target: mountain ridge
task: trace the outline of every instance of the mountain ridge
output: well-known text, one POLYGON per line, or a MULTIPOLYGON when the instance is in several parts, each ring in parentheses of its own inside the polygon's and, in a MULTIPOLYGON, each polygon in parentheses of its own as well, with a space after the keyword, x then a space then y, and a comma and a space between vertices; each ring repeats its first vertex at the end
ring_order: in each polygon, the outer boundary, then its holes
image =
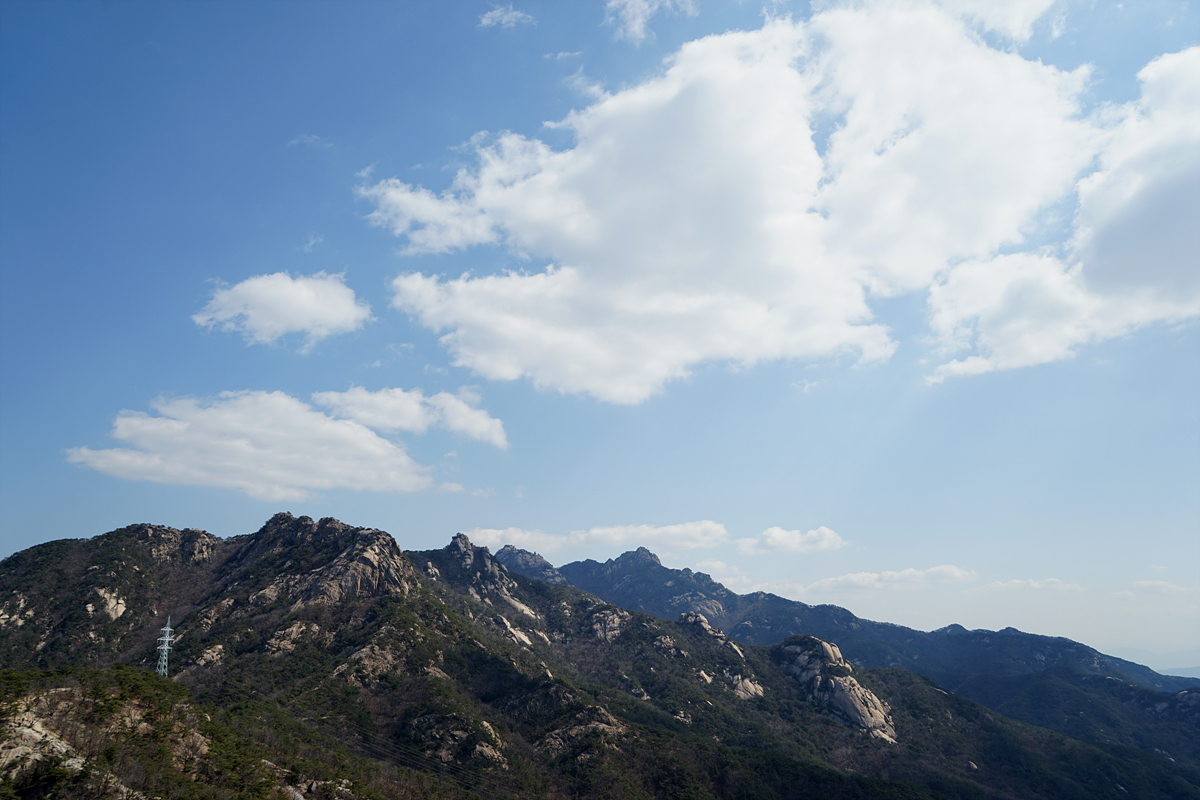
POLYGON ((612 602, 667 618, 685 609, 702 613, 736 640, 766 646, 792 634, 807 633, 836 640, 849 657, 874 667, 902 666, 936 680, 952 683, 957 676, 975 674, 1016 675, 1037 671, 1065 662, 1092 672, 1120 677, 1160 691, 1175 691, 1196 685, 1196 678, 1162 675, 1147 667, 1103 653, 1068 638, 1025 633, 1010 627, 997 631, 971 630, 954 623, 928 633, 892 623, 866 620, 841 607, 828 604, 811 605, 762 591, 739 595, 702 572, 663 567, 659 558, 643 547, 602 563, 591 560, 577 561, 555 568, 542 558, 508 545, 497 552, 497 560, 533 577, 551 575, 612 602), (997 660, 991 646, 992 669, 978 669, 986 663, 980 653, 993 637, 1018 637, 1024 649, 1032 648, 1031 661, 1022 661, 1012 651, 997 660))
POLYGON ((23 796, 72 796, 70 788, 106 774, 133 792, 201 797, 193 776, 217 768, 251 776, 256 790, 303 798, 520 796, 737 799, 768 797, 1118 798, 1132 785, 1148 798, 1200 797, 1200 766, 1180 738, 1195 735, 1187 713, 1200 693, 1146 694, 1171 704, 1141 747, 1121 740, 1101 746, 1008 720, 905 669, 864 669, 824 638, 796 636, 767 647, 738 643, 698 612, 684 611, 671 620, 615 605, 575 587, 522 576, 459 533, 442 549, 407 552, 385 531, 279 513, 254 534, 224 539, 158 526, 132 526, 90 539, 47 543, 0 562, 0 713, 0 784, 23 796), (153 675, 155 637, 169 613, 178 634, 170 682, 153 675), (155 761, 154 739, 207 747, 212 755, 171 764, 155 761), (162 698, 150 727, 112 728, 105 715, 150 707, 140 698, 162 698), (72 750, 21 748, 49 730, 72 750), (106 756, 105 741, 135 754, 115 761, 106 756), (225 727, 205 727, 205 713, 225 727))

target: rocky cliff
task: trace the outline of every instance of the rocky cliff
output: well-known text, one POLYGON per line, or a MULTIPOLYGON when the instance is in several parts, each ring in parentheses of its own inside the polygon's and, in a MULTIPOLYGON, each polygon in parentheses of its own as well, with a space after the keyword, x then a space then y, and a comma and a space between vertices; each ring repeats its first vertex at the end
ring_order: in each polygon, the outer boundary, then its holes
POLYGON ((837 645, 811 636, 791 637, 772 649, 773 656, 803 689, 805 697, 812 702, 824 705, 843 722, 892 743, 896 743, 896 729, 890 714, 890 707, 873 693, 859 684, 852 675, 853 666, 843 658, 837 645))

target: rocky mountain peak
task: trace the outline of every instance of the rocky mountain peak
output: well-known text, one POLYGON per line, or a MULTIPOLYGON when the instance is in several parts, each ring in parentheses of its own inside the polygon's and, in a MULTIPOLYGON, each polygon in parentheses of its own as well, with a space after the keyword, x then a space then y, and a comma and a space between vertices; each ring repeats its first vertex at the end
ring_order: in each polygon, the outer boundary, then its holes
POLYGON ((280 597, 294 598, 296 605, 337 603, 356 598, 375 597, 391 594, 408 595, 417 585, 415 571, 393 538, 382 530, 349 526, 333 518, 325 518, 315 522, 308 516, 294 517, 287 512, 274 516, 244 544, 232 560, 236 567, 235 575, 260 574, 270 576, 269 585, 251 595, 251 603, 262 604, 273 602, 280 597))
POLYGON ((456 556, 464 569, 469 569, 474 562, 476 550, 481 550, 484 555, 490 555, 487 547, 475 548, 465 534, 460 532, 453 535, 450 545, 447 546, 446 550, 456 556))
POLYGON ((190 528, 181 530, 165 526, 146 524, 137 524, 126 529, 140 544, 145 545, 153 559, 160 562, 179 560, 185 563, 198 563, 206 560, 214 554, 221 542, 219 538, 204 531, 190 528))
POLYGON ((493 599, 498 600, 527 617, 535 618, 539 615, 516 597, 517 584, 509 574, 504 564, 491 555, 487 546, 474 546, 466 535, 460 532, 455 535, 448 546, 437 552, 456 567, 451 569, 435 567, 432 559, 428 562, 442 579, 457 583, 474 599, 487 605, 494 605, 493 599))
POLYGON ((626 568, 642 565, 649 565, 662 566, 659 557, 644 546, 634 551, 628 551, 609 563, 626 568))
POLYGON ((505 546, 495 554, 496 560, 503 564, 509 571, 555 584, 568 584, 567 579, 544 558, 538 553, 517 548, 510 544, 505 546))

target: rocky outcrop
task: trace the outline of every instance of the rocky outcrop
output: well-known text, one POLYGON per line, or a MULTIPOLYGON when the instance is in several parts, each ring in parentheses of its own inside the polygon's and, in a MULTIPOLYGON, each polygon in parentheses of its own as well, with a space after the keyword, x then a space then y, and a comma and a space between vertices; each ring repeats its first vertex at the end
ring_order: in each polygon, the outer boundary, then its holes
POLYGON ((12 598, 0 606, 0 628, 10 627, 19 628, 30 618, 34 615, 34 609, 27 607, 27 599, 21 592, 14 592, 12 598))
POLYGON ((181 704, 172 709, 169 720, 164 720, 136 701, 127 701, 114 711, 97 713, 95 698, 79 687, 53 689, 26 695, 14 701, 0 729, 0 783, 19 786, 51 771, 60 770, 68 774, 79 797, 145 798, 146 794, 130 789, 97 758, 109 743, 124 735, 139 737, 158 736, 175 770, 195 776, 198 762, 208 754, 211 742, 196 730, 197 716, 187 705, 181 704))
POLYGON ((739 673, 733 673, 727 670, 724 674, 725 683, 733 690, 735 696, 742 700, 747 700, 764 695, 764 689, 762 685, 749 677, 745 677, 739 673))
POLYGON ((811 702, 826 707, 831 714, 843 722, 892 743, 896 743, 896 733, 889 706, 851 677, 852 665, 842 657, 837 645, 811 636, 789 638, 772 650, 772 657, 799 683, 806 698, 811 702))
POLYGON ((166 526, 147 524, 138 524, 113 532, 130 536, 149 553, 152 559, 160 563, 179 562, 186 564, 198 564, 206 561, 217 553, 222 542, 220 538, 201 530, 189 528, 180 530, 166 526))
POLYGON ((600 608, 588 621, 588 626, 594 637, 611 645, 625 628, 632 616, 628 611, 617 608, 600 608))
POLYGON ((682 612, 675 623, 702 633, 721 645, 730 648, 740 657, 744 659, 744 654, 741 648, 730 640, 723 632, 711 626, 705 616, 698 612, 682 612))
POLYGON ((517 548, 510 544, 505 546, 495 554, 495 558, 511 572, 555 584, 568 584, 566 578, 545 559, 538 553, 517 548))
POLYGON ((630 613, 620 609, 612 608, 603 608, 593 613, 588 621, 587 626, 595 637, 610 644, 616 640, 632 617, 630 613))
MULTIPOLYGON (((555 730, 548 734, 539 742, 538 747, 552 758, 561 756, 584 741, 598 741, 600 748, 617 749, 616 740, 628 733, 628 728, 609 713, 605 708, 598 706, 590 706, 572 717, 568 725, 555 730)), ((576 755, 576 760, 581 763, 594 756, 595 752, 584 751, 576 755)))
MULTIPOLYGON (((52 720, 47 717, 45 704, 40 697, 18 700, 12 714, 7 716, 0 734, 0 781, 19 783, 22 777, 44 764, 53 764, 76 775, 84 768, 86 760, 77 753, 74 747, 57 733, 52 720)), ((64 704, 78 704, 81 693, 77 690, 56 693, 54 706, 64 704)))
POLYGON ((382 530, 352 527, 331 518, 325 518, 316 523, 309 517, 294 518, 285 513, 276 515, 244 545, 235 558, 244 573, 262 565, 271 575, 270 583, 250 596, 251 605, 267 605, 282 597, 294 600, 294 608, 312 604, 332 604, 393 594, 408 596, 418 585, 415 571, 392 537, 382 530), (296 562, 289 558, 275 569, 269 568, 283 553, 314 552, 312 562, 296 562))
POLYGON ((461 714, 439 715, 421 715, 411 721, 408 726, 411 737, 421 744, 426 756, 446 764, 467 762, 472 760, 482 765, 493 766, 508 770, 508 762, 499 749, 505 744, 486 720, 471 720, 461 714))
MULTIPOLYGON (((495 606, 497 601, 532 619, 537 619, 540 615, 516 597, 517 585, 504 566, 491 555, 487 547, 475 547, 466 535, 460 532, 453 537, 451 542, 442 552, 451 558, 461 572, 461 579, 467 584, 466 591, 476 601, 495 606)), ((431 563, 426 572, 436 579, 445 579, 431 563)))
MULTIPOLYGON (((115 593, 97 586, 94 590, 100 598, 102 603, 99 609, 114 621, 121 617, 125 612, 127 605, 126 600, 115 593)), ((96 604, 88 603, 85 607, 90 616, 97 612, 96 604)))

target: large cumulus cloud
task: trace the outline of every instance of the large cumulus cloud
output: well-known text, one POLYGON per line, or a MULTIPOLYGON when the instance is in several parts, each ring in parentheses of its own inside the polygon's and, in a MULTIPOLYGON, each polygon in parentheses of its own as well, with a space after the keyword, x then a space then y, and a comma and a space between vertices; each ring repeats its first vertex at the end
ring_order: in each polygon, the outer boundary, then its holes
POLYGON ((702 363, 850 357, 866 363, 889 358, 897 343, 871 306, 879 298, 917 292, 927 294, 932 335, 944 354, 929 380, 1067 358, 1080 346, 1159 321, 1177 321, 1200 313, 1195 254, 1185 234, 1199 151, 1197 49, 1162 57, 1142 71, 1143 97, 1127 106, 1085 111, 1080 99, 1090 77, 1086 66, 1069 72, 990 46, 973 27, 984 24, 1019 40, 1047 5, 1030 1, 1002 19, 973 3, 832 6, 805 21, 769 20, 761 29, 709 37, 683 45, 658 76, 599 99, 556 124, 574 134, 574 147, 560 150, 516 133, 476 137, 477 162, 441 193, 390 179, 360 189, 375 206, 370 219, 405 239, 408 253, 446 253, 481 245, 502 245, 531 258, 529 271, 451 278, 409 271, 395 279, 393 305, 442 335, 456 363, 490 379, 528 378, 538 386, 624 404, 639 402, 702 363), (1052 235, 1065 206, 1074 209, 1070 231, 1052 235))

